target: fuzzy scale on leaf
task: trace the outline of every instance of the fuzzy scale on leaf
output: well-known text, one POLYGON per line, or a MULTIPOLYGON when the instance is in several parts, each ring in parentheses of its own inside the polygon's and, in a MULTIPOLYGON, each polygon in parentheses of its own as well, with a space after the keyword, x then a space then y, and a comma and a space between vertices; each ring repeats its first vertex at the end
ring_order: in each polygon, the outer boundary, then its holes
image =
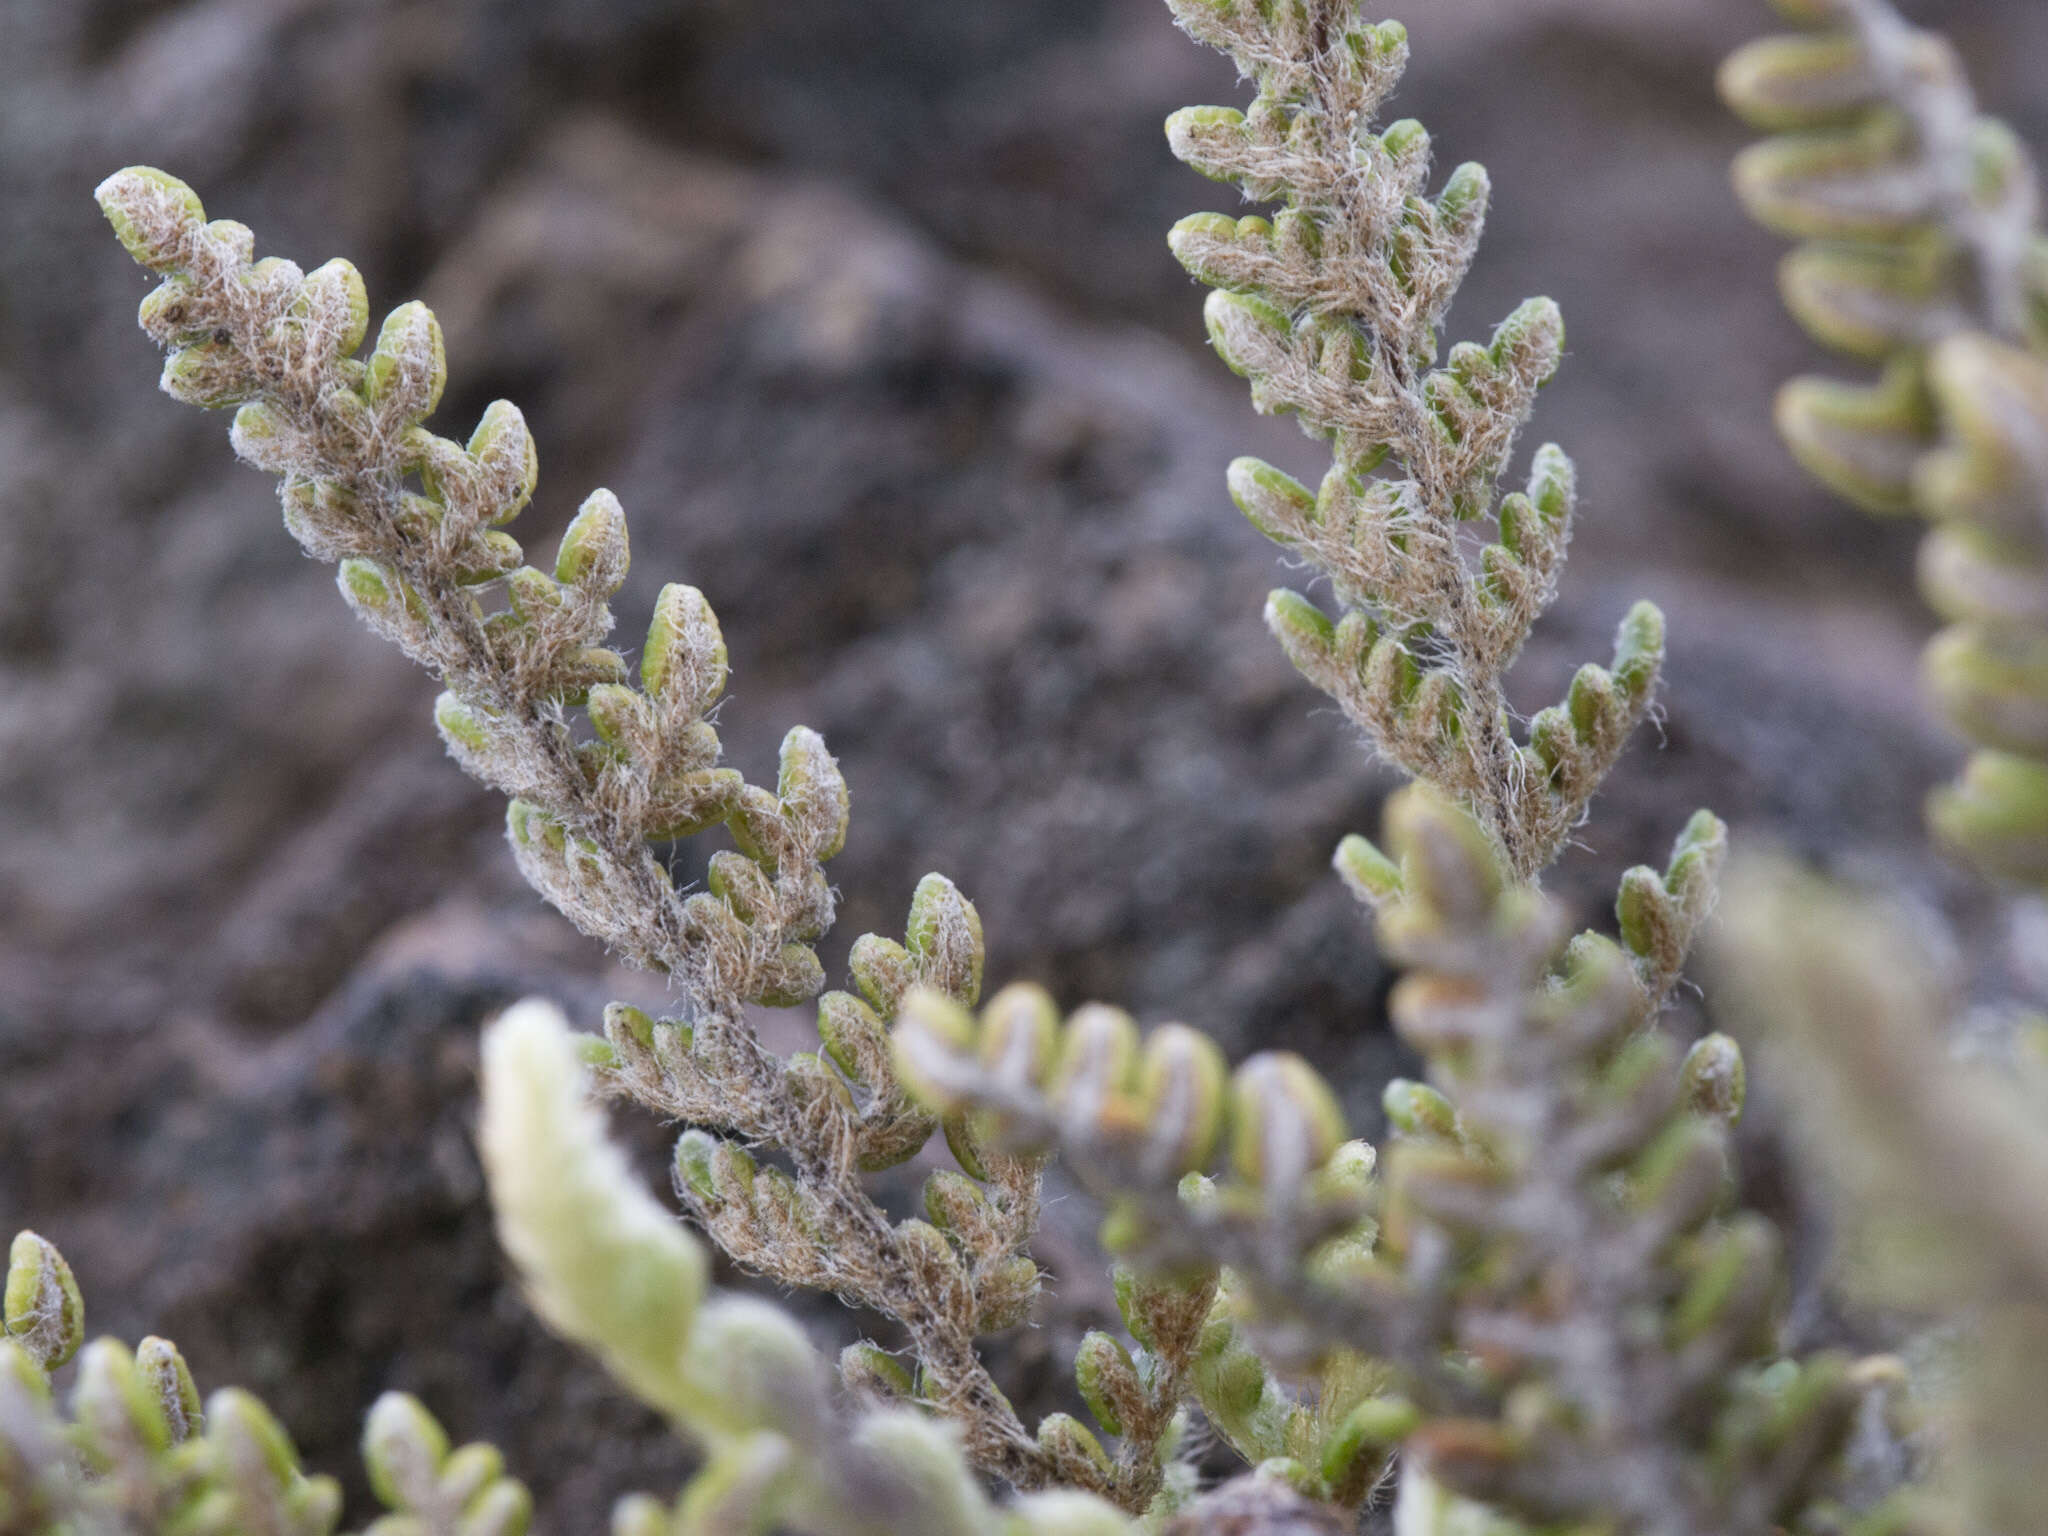
POLYGON ((280 477, 286 527, 313 556, 337 562, 341 594, 364 621, 434 671, 447 688, 434 713, 449 750, 468 771, 512 797, 509 830, 523 873, 560 910, 629 959, 677 978, 693 1008, 730 1018, 748 1001, 802 1001, 823 984, 810 943, 831 923, 832 899, 820 866, 845 840, 846 789, 821 741, 801 728, 786 739, 777 790, 759 789, 719 764, 719 739, 705 715, 718 696, 726 663, 714 616, 692 588, 664 589, 643 652, 640 689, 629 686, 625 661, 604 645, 629 557, 626 515, 609 491, 592 492, 571 522, 549 571, 527 563, 520 544, 502 529, 533 495, 538 459, 521 415, 508 401, 492 403, 465 445, 425 428, 446 384, 447 364, 439 324, 424 304, 402 304, 384 320, 367 360, 354 356, 367 334, 368 301, 354 268, 335 260, 309 274, 275 257, 254 262, 251 232, 229 221, 209 221, 192 190, 159 171, 132 167, 101 184, 98 200, 130 254, 164 280, 141 306, 142 327, 169 351, 162 386, 186 402, 235 411, 230 439, 242 459, 280 477), (682 898, 650 844, 725 823, 759 872, 759 897, 741 914, 729 900, 682 898), (579 740, 567 712, 587 708, 597 740, 579 740))

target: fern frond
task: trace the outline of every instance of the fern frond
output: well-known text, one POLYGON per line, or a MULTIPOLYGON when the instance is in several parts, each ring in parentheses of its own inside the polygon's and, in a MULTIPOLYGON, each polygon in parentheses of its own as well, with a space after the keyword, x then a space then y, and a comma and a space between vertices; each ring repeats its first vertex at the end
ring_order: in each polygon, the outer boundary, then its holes
POLYGON ((1928 649, 1926 669, 1935 700, 1979 749, 1960 779, 1936 792, 1928 809, 1935 834, 1990 872, 2035 885, 2048 882, 2048 518, 2048 243, 2041 235, 2039 186, 2027 151, 2007 126, 1980 115, 1960 60, 1943 37, 1908 26, 1884 0, 1831 0, 1799 8, 1811 29, 1750 44, 1722 68, 1721 91, 1738 114, 1774 135, 1737 159, 1734 182, 1747 207, 1762 224, 1803 241, 1782 265, 1781 290, 1792 313, 1821 344, 1883 367, 1874 384, 1801 377, 1780 393, 1777 424, 1798 460, 1823 483, 1874 513, 1919 512, 1937 526, 1922 548, 1921 589, 1951 626, 1928 649))
MULTIPOLYGON (((1020 1422, 974 1352, 976 1334, 1015 1322, 1037 1291, 1037 1270, 1022 1253, 1037 1218, 1038 1165, 992 1156, 975 1170, 1001 1214, 1000 1235, 964 1260, 925 1223, 891 1224, 860 1178, 915 1154, 935 1124, 903 1099, 879 1043, 895 998, 915 982, 975 998, 983 947, 974 908, 941 876, 919 886, 905 946, 867 935, 854 948, 867 1002, 834 993, 819 1004, 824 1054, 771 1055, 746 1020, 748 1005, 795 1006, 818 996, 826 981, 813 946, 831 924, 836 903, 822 865, 842 848, 848 823, 847 786, 821 737, 799 726, 785 736, 773 790, 723 766, 711 712, 726 686, 727 654, 716 616, 701 592, 675 583, 661 590, 636 670, 604 645, 629 555, 625 514, 609 491, 586 498, 548 571, 532 565, 505 527, 533 495, 535 447, 516 406, 496 401, 464 445, 426 429, 447 373, 434 315, 418 302, 394 310, 363 360, 369 302, 354 268, 338 260, 307 274, 287 260, 256 260, 246 227, 207 219, 195 193, 161 171, 130 168, 101 185, 98 200, 130 254, 164 281, 141 305, 142 327, 170 350, 163 387, 180 400, 235 411, 231 440, 243 460, 280 476, 286 527, 313 556, 338 563, 341 592, 358 614, 441 678, 435 723, 461 767, 509 796, 508 835, 523 874, 552 905, 628 959, 669 975, 682 994, 678 1015, 657 1020, 629 1006, 609 1009, 596 1064, 605 1087, 691 1122, 784 1150, 795 1174, 767 1176, 743 1203, 688 1175, 679 1180, 696 1213, 742 1265, 786 1283, 819 1286, 899 1320, 909 1332, 934 1405, 961 1422, 976 1463, 1026 1488, 1057 1481, 1054 1458, 1020 1422), (671 882, 658 845, 723 825, 735 847, 712 855, 707 890, 685 896, 671 882)), ((678 1167, 694 1168, 703 1133, 684 1137, 678 1167)), ((734 1147, 719 1165, 738 1169, 746 1155, 734 1147)))
POLYGON ((1631 871, 1619 902, 1624 942, 1583 934, 1566 946, 1559 912, 1511 876, 1480 824, 1427 791, 1410 788, 1389 804, 1389 853, 1353 847, 1353 864, 1373 870, 1382 949, 1411 970, 1392 995, 1394 1025, 1430 1066, 1430 1084, 1395 1082, 1385 1096, 1395 1141, 1381 1169, 1368 1145, 1348 1139, 1331 1090, 1297 1057, 1255 1056, 1226 1080, 1216 1048, 1183 1026, 1162 1026, 1142 1042, 1128 1017, 1087 1007, 1061 1023, 1042 995, 1003 993, 978 1016, 929 992, 912 996, 895 1031, 902 1076, 936 1111, 971 1113, 986 1138, 1031 1151, 1054 1145, 1108 1206, 1104 1242, 1157 1288, 1220 1287, 1194 1370, 1198 1396, 1213 1424, 1251 1459, 1292 1461, 1295 1486, 1322 1499, 1357 1499, 1396 1445, 1405 1450, 1404 1476, 1530 1523, 1611 1520, 1619 1530, 1665 1533, 1771 1533, 1822 1490, 1862 1390, 1848 1362, 1826 1355, 1768 1370, 1782 1267, 1774 1230, 1761 1216, 1728 1210, 1728 1131, 1743 1103, 1741 1052, 1717 1035, 1682 1053, 1642 1025, 1709 911, 1725 839, 1711 816, 1687 829, 1666 872, 1631 871), (1290 1390, 1275 1367, 1318 1383, 1306 1396, 1290 1390))
POLYGON ((1274 592, 1265 619, 1295 665, 1405 771, 1469 806, 1499 845, 1517 878, 1530 881, 1555 857, 1653 697, 1664 645, 1661 615, 1643 603, 1624 621, 1612 666, 1582 668, 1564 705, 1541 713, 1518 745, 1502 679, 1553 595, 1576 499, 1575 469, 1555 444, 1537 451, 1526 492, 1498 494, 1518 436, 1564 352, 1563 320, 1551 300, 1531 299, 1499 325, 1487 345, 1460 343, 1438 364, 1438 327, 1477 249, 1491 188, 1483 167, 1460 165, 1430 197, 1430 136, 1412 119, 1372 128, 1407 63, 1407 31, 1397 22, 1364 25, 1352 0, 1169 0, 1189 34, 1230 54, 1257 91, 1250 109, 1189 108, 1168 119, 1168 141, 1181 160, 1279 209, 1272 218, 1200 214, 1180 221, 1169 238, 1176 258, 1213 291, 1205 307, 1210 337, 1222 360, 1249 380, 1258 410, 1295 414, 1307 433, 1330 442, 1334 464, 1314 492, 1269 464, 1242 458, 1229 468, 1230 493, 1253 526, 1328 577, 1340 610, 1335 620, 1297 591, 1274 592))

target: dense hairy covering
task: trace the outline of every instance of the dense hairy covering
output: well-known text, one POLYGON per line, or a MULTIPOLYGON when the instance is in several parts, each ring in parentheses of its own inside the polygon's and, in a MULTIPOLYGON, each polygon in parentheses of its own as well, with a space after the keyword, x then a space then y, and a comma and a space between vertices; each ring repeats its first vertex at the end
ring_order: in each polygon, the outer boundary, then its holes
POLYGON ((1430 198, 1431 138, 1413 119, 1370 130, 1407 64, 1407 31, 1396 22, 1365 26, 1352 6, 1318 1, 1273 5, 1171 0, 1190 34, 1230 54, 1258 91, 1250 109, 1187 108, 1168 120, 1169 144, 1192 167, 1278 208, 1272 218, 1197 214, 1174 226, 1171 248, 1189 272, 1215 289, 1205 311, 1216 352, 1249 381, 1258 410, 1290 413, 1333 450, 1332 468, 1314 493, 1268 463, 1241 458, 1230 469, 1230 492, 1250 522, 1329 579, 1342 611, 1335 622, 1301 593, 1281 589, 1268 602, 1266 620, 1298 668, 1405 771, 1459 799, 1478 816, 1519 878, 1530 879, 1556 857, 1605 773, 1652 704, 1663 650, 1663 617, 1642 603, 1622 623, 1612 668, 1582 667, 1564 704, 1538 713, 1517 745, 1502 679, 1555 590, 1577 494, 1573 463, 1555 444, 1535 454, 1526 493, 1498 494, 1516 440, 1564 352, 1564 321, 1550 299, 1530 299, 1498 326, 1489 345, 1458 344, 1437 364, 1440 324, 1480 243, 1491 186, 1482 166, 1461 164, 1430 198), (1491 544, 1473 533, 1487 522, 1499 533, 1491 544))

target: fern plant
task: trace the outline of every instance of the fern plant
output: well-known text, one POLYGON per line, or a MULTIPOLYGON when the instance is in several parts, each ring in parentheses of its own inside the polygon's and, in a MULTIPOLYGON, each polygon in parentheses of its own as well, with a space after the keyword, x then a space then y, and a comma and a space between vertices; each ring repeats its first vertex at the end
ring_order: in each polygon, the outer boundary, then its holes
POLYGON ((1662 616, 1641 604, 1623 622, 1614 668, 1583 667, 1564 706, 1542 712, 1518 745, 1502 700, 1501 676, 1549 598, 1572 512, 1573 468, 1558 448, 1539 450, 1530 491, 1495 502, 1494 483, 1562 347, 1562 323, 1547 300, 1525 303, 1484 348, 1462 344, 1433 372, 1439 322, 1476 247, 1488 189, 1484 171, 1465 165, 1427 200, 1428 136, 1412 121, 1365 131, 1406 61, 1404 28, 1358 25, 1349 7, 1180 4, 1175 13, 1194 36, 1228 50, 1259 90, 1250 112, 1197 107, 1168 120, 1169 142, 1194 167, 1282 207, 1272 219, 1197 215, 1175 227, 1174 253, 1216 291, 1207 303, 1210 337, 1265 411, 1290 411, 1333 447, 1333 467, 1315 494, 1257 460, 1231 466, 1231 491, 1254 525, 1328 575, 1344 612, 1336 622, 1295 592, 1275 593, 1266 617, 1294 662, 1423 785, 1389 807, 1390 853, 1354 836, 1338 849, 1336 867, 1378 919, 1382 950, 1416 970, 1394 995, 1394 1024, 1429 1062, 1434 1083, 1389 1086, 1396 1153, 1377 1180, 1368 1148, 1345 1142, 1327 1091, 1298 1060, 1255 1057, 1225 1089, 1188 1032, 1168 1025, 1141 1047, 1127 1017, 1086 1009, 1060 1029, 1045 997, 1004 993, 980 1016, 921 994, 896 1031, 903 1068, 927 1098, 1028 1149, 1057 1144, 1112 1203, 1106 1238, 1142 1271, 1218 1287, 1201 1401, 1225 1438, 1323 1498, 1356 1498, 1360 1449, 1404 1445, 1403 1528, 1421 1532, 1476 1516, 1443 1503, 1438 1484, 1537 1522, 1607 1519, 1634 1531, 1768 1530, 1800 1508, 1856 1394, 1846 1362, 1818 1359, 1759 1386, 1740 1366, 1767 1348, 1775 1240, 1764 1222, 1718 1221, 1726 1126, 1741 1104, 1739 1055, 1725 1038, 1703 1041, 1683 1060, 1649 1030, 1710 903, 1725 833, 1710 813, 1694 818, 1665 871, 1631 870, 1618 901, 1622 943, 1584 934, 1564 949, 1556 915, 1533 888, 1652 697, 1662 648, 1662 616), (1242 1340, 1257 1325, 1271 1358, 1308 1369, 1309 1388, 1294 1393, 1242 1340), (1488 513, 1501 539, 1474 552, 1464 525, 1488 513), (1204 1177, 1219 1141, 1230 1149, 1226 1178, 1204 1177), (1624 1317, 1649 1336, 1622 1343, 1624 1317))
POLYGON ((1934 525, 1921 549, 1920 586, 1947 626, 1926 651, 1926 682, 1947 716, 1977 747, 1960 779, 1937 792, 1928 806, 1935 833, 1989 871, 2037 886, 2048 879, 2048 381, 2048 246, 2039 229, 2039 192, 2027 150, 2005 125, 1979 114, 1960 60, 1943 37, 1908 26, 1885 0, 1788 0, 1779 6, 1807 30, 1757 42, 1730 58, 1721 74, 1722 93, 1740 115, 1774 135, 1736 162, 1736 189, 1757 220, 1803 242, 1785 261, 1780 280, 1787 307, 1822 344, 1882 367, 1874 385, 1805 377, 1789 384, 1778 399, 1778 426, 1797 457, 1821 481, 1874 513, 1918 512, 1934 525))
POLYGON ((366 363, 350 356, 366 332, 367 304, 355 269, 337 260, 309 274, 276 258, 254 263, 247 229, 206 218, 191 190, 159 172, 131 169, 108 180, 99 196, 129 252, 166 279, 143 305, 143 326, 172 347, 164 387, 193 403, 237 406, 232 437, 241 456, 281 475, 287 526, 311 553, 335 561, 344 598, 447 683, 435 719, 456 760, 509 795, 508 836, 527 879, 584 931, 675 982, 677 1013, 659 1022, 623 1004, 608 1011, 600 1084, 701 1129, 679 1145, 678 1188, 708 1230, 739 1263, 780 1283, 826 1289, 902 1323, 931 1397, 949 1406, 978 1464, 1024 1488, 1055 1482, 1057 1453, 1026 1432, 973 1351, 975 1334, 1016 1323, 1037 1289, 1037 1268, 1021 1251, 1036 1221, 1039 1165, 966 1147, 989 1219, 964 1255, 929 1222, 890 1223, 861 1180, 916 1153, 937 1125, 898 1090, 880 1042, 897 998, 919 984, 973 1001, 979 989, 983 942, 974 908, 941 876, 921 883, 904 944, 869 935, 854 946, 862 997, 834 992, 818 1004, 822 1052, 781 1061, 764 1050, 745 1013, 748 1004, 797 1006, 824 988, 813 943, 832 921, 833 897, 822 868, 846 835, 847 789, 820 737, 800 727, 785 738, 774 792, 718 765, 719 737, 707 716, 724 688, 727 658, 714 611, 696 590, 673 584, 659 594, 633 687, 619 653, 602 648, 628 557, 625 515, 608 491, 590 495, 564 534, 551 573, 530 565, 504 525, 524 506, 537 476, 534 448, 516 406, 494 403, 465 446, 421 427, 446 381, 440 334, 432 313, 415 302, 391 313, 366 363), (676 891, 655 845, 721 825, 736 846, 713 856, 706 892, 676 891), (789 1156, 794 1174, 756 1170, 742 1143, 769 1144, 789 1156))
MULTIPOLYGON (((1200 215, 1175 227, 1173 252, 1210 286, 1209 334, 1263 410, 1294 412, 1334 459, 1316 492, 1251 459, 1230 467, 1230 490, 1254 525, 1329 579, 1340 613, 1277 592, 1266 617, 1290 656, 1416 784, 1389 802, 1383 845, 1347 837, 1334 862, 1407 974, 1391 1009, 1431 1080, 1388 1085, 1389 1154, 1349 1137, 1333 1091, 1300 1057, 1262 1052, 1234 1069, 1201 1033, 1093 1005, 1064 1016, 1045 991, 1015 983, 981 1003, 984 944, 974 906, 940 875, 918 885, 902 939, 860 938, 848 991, 829 991, 814 948, 835 910, 824 867, 847 836, 848 789, 818 736, 792 730, 772 789, 722 765, 713 714, 727 668, 715 613, 693 588, 663 588, 636 669, 606 644, 629 545, 618 501, 594 492, 541 566, 505 528, 534 493, 535 451, 517 408, 498 401, 464 442, 428 429, 447 371, 434 316, 417 303, 393 311, 364 359, 369 303, 353 267, 255 259, 252 237, 159 170, 120 171, 98 197, 128 252, 162 280, 141 309, 174 397, 233 412, 237 454, 279 477, 287 530, 337 571, 345 600, 441 679, 436 722, 458 763, 509 797, 508 835, 526 878, 582 929, 673 984, 665 1017, 617 1004, 583 1037, 545 1005, 521 1005, 486 1034, 481 1141, 502 1237, 539 1311, 703 1450, 706 1465, 677 1501, 623 1500, 613 1527, 632 1536, 758 1530, 1078 1533, 1347 1529, 1390 1485, 1401 1536, 1563 1531, 1695 1536, 1839 1529, 1828 1499, 1835 1457, 1868 1384, 1844 1356, 1777 1359, 1778 1234, 1730 1204, 1728 1131, 1743 1103, 1741 1054, 1719 1035, 1680 1050, 1656 1022, 1712 903, 1726 832, 1700 812, 1664 867, 1623 878, 1617 938, 1567 932, 1538 885, 1655 694, 1664 624, 1646 603, 1623 619, 1613 665, 1582 667, 1563 703, 1517 724, 1502 679, 1553 592, 1574 509, 1574 468, 1556 447, 1534 454, 1526 492, 1496 492, 1564 339, 1556 306, 1538 299, 1438 363, 1439 328, 1482 230, 1486 173, 1461 166, 1429 197, 1429 139, 1417 123, 1374 124, 1408 56, 1402 27, 1364 22, 1352 0, 1169 0, 1188 32, 1232 55, 1257 91, 1250 109, 1192 108, 1167 125, 1179 156, 1274 209, 1272 218, 1200 215), (1029 1250, 1046 1158, 1061 1150, 1104 1201, 1126 1335, 1090 1334, 1074 1368, 1096 1428, 1060 1413, 1027 1427, 990 1377, 975 1341, 1026 1318, 1040 1280, 1029 1250), (841 1356, 835 1386, 794 1323, 761 1301, 707 1296, 703 1247, 633 1183, 585 1094, 622 1097, 682 1123, 673 1184, 694 1222, 742 1268, 780 1284, 829 1292, 900 1324, 909 1359, 860 1343, 841 1356), (922 1217, 892 1222, 865 1182, 943 1132, 955 1165, 926 1178, 922 1217), (820 1050, 778 1058, 754 1031, 749 1009, 815 1005, 820 1050), (1196 1415, 1257 1471, 1193 1500, 1196 1415), (722 827, 704 891, 676 890, 661 848, 722 827)), ((99 1499, 139 1528, 176 1528, 212 1496, 167 1428, 127 1462, 95 1451, 93 1401, 75 1398, 69 1424, 20 1366, 26 1410, 0 1419, 0 1485, 17 1508, 47 1485, 80 1529, 99 1499)), ((470 1530, 471 1468, 408 1406, 377 1411, 412 1438, 381 1478, 421 1530, 470 1530)), ((77 1310, 53 1252, 34 1246, 24 1283, 24 1337, 77 1310)), ((336 1511, 272 1437, 264 1462, 300 1522, 246 1528, 329 1530, 336 1511)))

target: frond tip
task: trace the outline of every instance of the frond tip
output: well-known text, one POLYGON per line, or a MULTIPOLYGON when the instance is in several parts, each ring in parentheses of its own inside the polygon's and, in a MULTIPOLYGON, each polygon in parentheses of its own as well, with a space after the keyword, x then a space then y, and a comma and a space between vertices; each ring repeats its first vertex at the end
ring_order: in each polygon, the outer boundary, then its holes
POLYGON ((483 1036, 480 1142, 504 1246, 524 1277, 534 1307, 556 1330, 594 1350, 638 1397, 686 1422, 702 1411, 683 1371, 684 1357, 706 1287, 706 1262, 699 1243, 645 1193, 605 1134, 602 1119, 586 1100, 585 1074, 566 1022, 550 1004, 530 1000, 507 1011, 483 1036))
POLYGON ((1656 663, 1629 672, 1611 707, 1581 688, 1569 732, 1548 724, 1526 747, 1515 743, 1501 680, 1554 593, 1575 495, 1572 462, 1553 444, 1536 453, 1527 493, 1498 494, 1520 433, 1564 353, 1564 319, 1550 299, 1528 299, 1483 344, 1460 343, 1438 364, 1438 326, 1476 251, 1491 187, 1482 167, 1462 165, 1429 197, 1430 136, 1413 120, 1368 129, 1406 64, 1406 31, 1397 24, 1362 25, 1351 4, 1174 0, 1175 15, 1194 37, 1230 53, 1258 92, 1250 109, 1188 108, 1167 121, 1170 147, 1194 168, 1279 208, 1272 218, 1195 214, 1174 226, 1168 245, 1191 274, 1212 288, 1204 315, 1217 356, 1248 381, 1258 411, 1292 413, 1311 435, 1330 442, 1334 463, 1315 492, 1260 460, 1238 459, 1228 473, 1231 496, 1254 527, 1329 577, 1342 610, 1334 620, 1298 593, 1274 593, 1266 621, 1299 671, 1336 701, 1388 759, 1472 809, 1522 880, 1532 880, 1560 849, 1655 690, 1656 663), (1471 559, 1460 526, 1481 517, 1498 523, 1500 539, 1471 559))
POLYGON ((727 662, 716 619, 700 592, 672 584, 659 597, 634 688, 623 658, 609 646, 611 606, 630 563, 626 513, 602 488, 585 498, 549 564, 537 567, 505 527, 532 498, 538 469, 534 443, 516 406, 494 401, 464 445, 426 429, 448 381, 440 324, 424 304, 402 303, 387 316, 366 359, 355 356, 368 331, 368 297, 353 267, 334 260, 308 274, 287 260, 256 259, 249 229, 207 217, 192 190, 158 170, 130 167, 100 185, 99 202, 129 252, 164 280, 141 306, 142 327, 169 351, 162 384, 176 399, 235 412, 230 438, 242 460, 279 477, 286 527, 311 555, 337 563, 341 595, 363 622, 438 674, 446 689, 434 712, 445 743, 463 769, 511 797, 514 853, 531 884, 582 928, 636 963, 676 976, 700 1010, 732 1019, 750 1002, 784 1005, 805 1001, 824 986, 812 944, 829 927, 835 903, 820 866, 844 845, 847 790, 820 738, 800 727, 786 739, 777 789, 769 792, 720 764, 721 742, 707 715, 722 690, 727 662), (761 873, 744 915, 719 895, 682 899, 650 845, 723 825, 761 873), (583 739, 566 712, 584 709, 596 740, 583 739))

